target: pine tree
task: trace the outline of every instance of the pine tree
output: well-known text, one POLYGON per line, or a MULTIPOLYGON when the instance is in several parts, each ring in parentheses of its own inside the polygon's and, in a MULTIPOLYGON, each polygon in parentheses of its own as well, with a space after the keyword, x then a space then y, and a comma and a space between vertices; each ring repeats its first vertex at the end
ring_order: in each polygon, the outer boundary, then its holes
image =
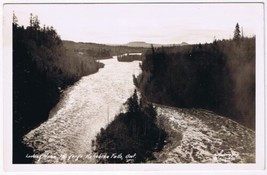
POLYGON ((235 27, 234 35, 233 39, 235 40, 239 40, 241 37, 240 30, 238 22, 235 27))
POLYGON ((39 30, 40 28, 40 22, 37 15, 35 15, 32 19, 32 25, 35 30, 39 30))
POLYGON ((138 112, 140 109, 138 101, 138 97, 136 89, 135 90, 133 96, 130 97, 127 101, 127 106, 128 112, 138 112))
POLYGON ((16 26, 18 25, 18 20, 16 16, 14 10, 13 13, 13 25, 16 26))
POLYGON ((34 14, 30 13, 30 27, 33 27, 33 15, 34 14))

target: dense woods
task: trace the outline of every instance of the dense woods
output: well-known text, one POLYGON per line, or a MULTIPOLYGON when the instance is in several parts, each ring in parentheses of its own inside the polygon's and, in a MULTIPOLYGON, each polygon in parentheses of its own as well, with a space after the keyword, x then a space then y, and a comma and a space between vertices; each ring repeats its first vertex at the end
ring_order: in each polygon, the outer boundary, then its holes
MULTIPOLYGON (((22 136, 48 118, 49 112, 59 100, 61 91, 81 78, 82 76, 97 72, 99 68, 104 66, 95 61, 94 58, 86 57, 64 47, 59 36, 54 28, 46 26, 40 27, 38 17, 31 14, 30 17, 30 25, 26 27, 18 25, 18 21, 14 13, 13 20, 13 141, 14 145, 13 150, 13 163, 25 163, 25 161, 31 161, 24 158, 26 154, 22 142, 22 136)), ((28 149, 27 153, 30 153, 28 149)))
POLYGON ((142 74, 134 78, 134 82, 138 87, 143 97, 152 102, 173 106, 185 108, 202 108, 214 111, 224 115, 250 128, 255 129, 255 37, 251 38, 246 38, 240 35, 239 27, 237 24, 235 32, 235 38, 232 40, 227 40, 215 41, 210 44, 199 44, 175 47, 157 48, 152 47, 151 51, 146 54, 146 58, 140 66, 142 70, 142 74))
POLYGON ((93 57, 95 59, 104 59, 111 58, 114 56, 121 55, 127 53, 145 53, 148 49, 149 48, 135 47, 131 47, 120 45, 109 45, 92 43, 88 43, 78 42, 78 43, 71 41, 63 41, 64 46, 67 48, 84 55, 89 55, 93 57))
POLYGON ((95 151, 100 154, 101 153, 107 153, 111 158, 105 159, 100 159, 99 162, 102 163, 137 163, 144 162, 147 160, 153 159, 153 152, 161 150, 163 146, 166 135, 165 131, 158 127, 157 122, 156 115, 156 111, 152 105, 147 103, 141 99, 139 101, 136 90, 133 95, 127 100, 126 105, 126 112, 118 114, 112 122, 108 125, 106 129, 102 128, 100 133, 96 136, 96 141, 91 142, 97 145, 95 151), (114 153, 123 155, 121 159, 115 158, 112 157, 113 152, 114 153), (127 154, 134 155, 134 157, 130 159, 127 159, 127 154))

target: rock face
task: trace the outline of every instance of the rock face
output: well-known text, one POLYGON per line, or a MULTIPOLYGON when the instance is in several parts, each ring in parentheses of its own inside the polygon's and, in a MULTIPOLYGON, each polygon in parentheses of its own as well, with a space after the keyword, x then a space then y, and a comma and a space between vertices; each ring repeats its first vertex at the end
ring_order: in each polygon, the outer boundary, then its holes
POLYGON ((182 109, 174 108, 158 105, 156 105, 159 119, 159 125, 165 129, 169 135, 167 142, 162 152, 155 154, 156 160, 152 162, 165 163, 255 163, 255 132, 231 120, 213 113, 212 112, 199 109, 182 109))

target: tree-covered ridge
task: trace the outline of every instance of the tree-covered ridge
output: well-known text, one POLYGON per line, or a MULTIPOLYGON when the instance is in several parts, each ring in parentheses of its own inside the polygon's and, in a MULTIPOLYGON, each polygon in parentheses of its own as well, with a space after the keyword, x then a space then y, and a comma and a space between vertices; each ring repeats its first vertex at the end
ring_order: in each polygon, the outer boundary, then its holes
POLYGON ((68 41, 63 41, 63 44, 67 49, 72 50, 75 52, 80 52, 81 54, 88 55, 96 59, 104 59, 111 58, 114 56, 121 55, 127 53, 145 53, 147 50, 147 48, 137 47, 131 47, 120 45, 115 45, 117 46, 112 45, 100 44, 92 43, 88 43, 68 41))
POLYGON ((255 129, 255 38, 246 38, 240 35, 240 31, 237 26, 235 32, 236 34, 234 40, 229 40, 215 41, 210 44, 199 44, 187 46, 183 46, 164 48, 152 49, 147 55, 141 66, 142 74, 135 78, 134 82, 139 88, 143 96, 150 101, 171 106, 193 108, 202 108, 211 110, 227 116, 250 128, 255 129))
POLYGON ((40 27, 38 17, 31 14, 30 17, 30 24, 26 27, 18 25, 18 20, 14 13, 13 18, 13 141, 14 145, 13 154, 13 162, 18 163, 24 163, 25 153, 21 142, 22 136, 48 118, 49 112, 59 100, 61 91, 78 80, 83 76, 97 72, 101 65, 92 58, 82 56, 64 47, 61 39, 54 28, 46 26, 40 27))

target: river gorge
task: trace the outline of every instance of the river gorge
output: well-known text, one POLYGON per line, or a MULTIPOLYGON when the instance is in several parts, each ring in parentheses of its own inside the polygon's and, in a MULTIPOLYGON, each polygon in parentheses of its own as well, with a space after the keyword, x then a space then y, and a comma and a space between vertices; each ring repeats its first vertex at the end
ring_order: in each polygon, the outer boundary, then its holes
MULTIPOLYGON (((66 163, 79 162, 78 160, 66 159, 67 156, 87 155, 91 153, 91 142, 103 126, 104 128, 119 112, 123 110, 123 103, 134 93, 133 75, 137 75, 140 71, 139 65, 140 61, 126 62, 118 62, 115 56, 111 59, 100 60, 100 62, 104 63, 105 67, 99 70, 97 73, 83 77, 76 83, 63 92, 62 98, 55 108, 51 110, 50 115, 48 120, 35 129, 31 131, 24 137, 24 141, 29 147, 33 148, 34 153, 44 155, 36 159, 35 163, 66 163)), ((94 162, 94 159, 81 160, 87 162, 87 163, 94 162)))
MULTIPOLYGON (((61 100, 50 112, 49 119, 38 127, 34 129, 24 136, 24 143, 29 147, 33 149, 34 155, 26 155, 36 163, 97 163, 97 159, 105 159, 105 153, 94 153, 92 142, 101 129, 106 127, 114 118, 117 114, 124 111, 124 102, 133 94, 135 87, 133 83, 133 75, 138 75, 141 71, 139 67, 139 61, 127 62, 118 62, 116 56, 111 59, 99 60, 106 65, 96 73, 83 77, 76 83, 63 92, 61 100)), ((167 132, 168 136, 166 143, 162 151, 155 153, 155 160, 149 161, 149 163, 251 163, 255 162, 255 132, 243 126, 232 120, 212 112, 201 109, 191 109, 175 108, 158 104, 153 104, 157 109, 157 124, 167 132)), ((117 157, 121 155, 113 155, 117 157)))

